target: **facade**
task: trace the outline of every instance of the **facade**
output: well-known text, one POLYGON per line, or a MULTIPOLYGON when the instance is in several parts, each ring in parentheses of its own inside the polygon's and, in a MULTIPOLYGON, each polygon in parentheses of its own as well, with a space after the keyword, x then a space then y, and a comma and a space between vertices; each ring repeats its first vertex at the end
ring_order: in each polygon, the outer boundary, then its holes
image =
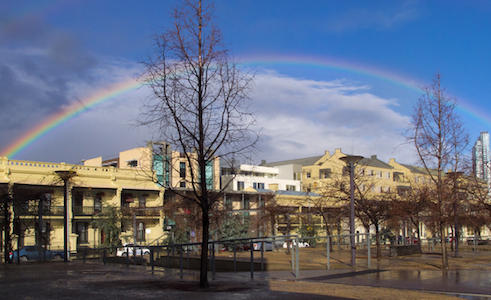
POLYGON ((273 190, 301 191, 300 173, 299 172, 296 180, 292 166, 269 167, 265 166, 255 166, 241 164, 237 170, 233 170, 229 168, 222 168, 222 173, 221 178, 222 186, 225 190, 240 191, 250 188, 262 190, 266 189, 273 190))
MULTIPOLYGON (((191 162, 182 152, 171 150, 171 145, 163 141, 151 141, 147 143, 147 147, 140 147, 124 151, 112 156, 100 157, 89 159, 84 161, 84 166, 111 166, 122 169, 134 170, 144 176, 151 178, 163 187, 182 188, 191 188, 193 183, 195 184, 199 182, 198 173, 195 171, 197 167, 196 161, 194 153, 189 154, 191 162)), ((208 188, 213 189, 219 189, 220 183, 220 172, 219 159, 215 157, 215 160, 206 168, 208 184, 208 188)))
MULTIPOLYGON (((33 245, 42 240, 49 248, 58 249, 63 248, 64 236, 64 196, 67 195, 67 225, 69 236, 69 248, 72 253, 84 247, 100 247, 107 237, 105 232, 97 226, 97 221, 106 217, 109 210, 114 208, 124 213, 130 220, 121 224, 122 230, 121 238, 123 242, 131 242, 135 237, 142 245, 160 243, 169 236, 168 230, 174 225, 184 224, 194 243, 198 241, 199 215, 197 207, 179 202, 179 197, 185 198, 187 193, 192 196, 192 184, 199 182, 195 165, 189 157, 171 149, 165 142, 149 142, 147 146, 128 150, 109 157, 99 157, 87 160, 81 165, 14 160, 4 157, 0 159, 0 194, 5 198, 7 194, 13 201, 11 208, 11 231, 14 235, 13 246, 33 245), (63 172, 69 174, 70 178, 65 187, 62 177, 63 172)), ((210 176, 209 190, 219 191, 219 206, 213 213, 213 226, 217 226, 226 219, 232 217, 238 222, 251 222, 249 237, 299 233, 305 225, 313 225, 320 229, 320 235, 335 234, 345 234, 349 232, 348 221, 342 211, 344 203, 334 200, 346 197, 327 193, 331 188, 336 193, 342 193, 348 177, 346 164, 340 159, 346 156, 339 148, 332 154, 327 151, 321 156, 271 163, 262 162, 260 166, 241 165, 238 170, 223 168, 221 178, 218 157, 208 168, 210 176)), ((392 159, 386 163, 373 156, 361 160, 356 167, 357 188, 359 192, 373 195, 393 194, 403 196, 416 184, 431 184, 428 176, 421 168, 399 163, 392 159)), ((422 238, 431 238, 430 229, 422 222, 418 226, 422 238)), ((367 231, 361 222, 357 222, 355 232, 363 233, 367 231)), ((417 230, 409 225, 404 234, 409 237, 417 230)), ((474 235, 463 227, 463 236, 474 235)))
POLYGON ((477 141, 476 141, 472 150, 473 166, 473 170, 476 177, 481 179, 488 183, 488 186, 491 186, 490 166, 490 141, 488 132, 481 132, 479 137, 477 141))
MULTIPOLYGON (((63 248, 64 244, 65 211, 64 196, 67 195, 66 209, 69 251, 73 252, 85 247, 100 247, 108 237, 106 232, 97 227, 98 221, 108 217, 111 210, 115 210, 120 214, 119 225, 122 229, 121 240, 126 243, 135 240, 142 244, 153 244, 166 238, 168 234, 164 206, 165 200, 171 198, 171 189, 191 190, 192 185, 200 182, 196 170, 197 165, 192 161, 188 162, 185 155, 171 150, 169 145, 163 142, 149 142, 147 146, 128 150, 111 157, 100 157, 84 161, 84 165, 71 165, 63 163, 54 163, 14 160, 3 157, 0 161, 0 171, 3 175, 0 179, 0 193, 4 199, 12 199, 11 218, 14 248, 42 243, 53 249, 63 248), (62 178, 65 174, 69 175, 66 186, 62 178)), ((210 189, 219 189, 219 161, 217 157, 208 168, 207 184, 210 189)))
POLYGON ((109 207, 120 208, 136 221, 135 226, 129 225, 123 227, 122 240, 130 242, 136 236, 138 241, 146 244, 163 235, 163 218, 162 209, 165 189, 147 178, 132 170, 126 170, 113 167, 98 167, 71 165, 63 163, 49 163, 29 161, 11 160, 4 157, 0 161, 0 171, 3 175, 0 179, 0 187, 3 197, 7 194, 13 199, 13 203, 11 212, 13 221, 12 231, 15 237, 13 241, 13 248, 36 244, 41 238, 48 248, 57 249, 63 248, 64 240, 64 205, 65 185, 58 172, 68 172, 72 175, 67 185, 67 224, 69 237, 68 242, 69 251, 74 252, 83 247, 97 247, 103 244, 107 235, 93 224, 105 215, 109 207))

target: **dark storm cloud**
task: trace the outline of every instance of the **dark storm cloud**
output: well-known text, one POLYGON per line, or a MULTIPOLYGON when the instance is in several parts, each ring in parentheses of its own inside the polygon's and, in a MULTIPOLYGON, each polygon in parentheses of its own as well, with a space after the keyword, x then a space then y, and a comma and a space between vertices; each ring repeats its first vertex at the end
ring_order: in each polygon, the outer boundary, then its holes
POLYGON ((20 22, 11 22, 7 25, 0 28, 0 42, 4 46, 0 46, 0 104, 1 108, 0 115, 4 121, 4 129, 21 126, 28 120, 34 120, 41 119, 73 101, 74 95, 72 90, 75 85, 82 83, 90 83, 94 81, 91 71, 97 67, 97 60, 68 32, 59 30, 51 27, 36 18, 28 18, 20 22))

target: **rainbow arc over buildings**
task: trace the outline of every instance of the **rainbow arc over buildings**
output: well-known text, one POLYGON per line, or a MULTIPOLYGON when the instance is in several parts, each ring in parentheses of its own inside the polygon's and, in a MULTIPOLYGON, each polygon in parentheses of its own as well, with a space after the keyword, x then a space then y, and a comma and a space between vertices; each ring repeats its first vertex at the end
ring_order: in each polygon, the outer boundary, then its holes
MULTIPOLYGON (((54 129, 88 110, 93 109, 102 103, 112 100, 117 100, 118 96, 124 94, 141 86, 141 83, 132 78, 128 80, 118 83, 106 89, 102 89, 68 107, 67 107, 52 115, 26 132, 6 147, 1 150, 0 156, 5 156, 11 159, 15 158, 19 153, 40 139, 54 129)), ((263 56, 258 58, 250 57, 244 61, 243 66, 282 65, 286 65, 323 68, 343 71, 362 75, 378 79, 412 90, 419 90, 419 85, 417 81, 394 73, 378 69, 353 64, 336 59, 318 58, 310 58, 295 56, 275 56, 267 57, 263 56)), ((488 124, 491 119, 476 109, 461 102, 459 102, 461 110, 488 124)))

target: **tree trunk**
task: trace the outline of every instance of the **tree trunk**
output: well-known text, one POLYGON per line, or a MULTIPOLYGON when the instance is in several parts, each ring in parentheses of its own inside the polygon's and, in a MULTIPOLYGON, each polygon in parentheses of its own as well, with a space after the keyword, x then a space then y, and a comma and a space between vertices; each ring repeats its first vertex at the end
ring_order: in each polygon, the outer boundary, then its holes
POLYGON ((202 241, 200 267, 200 288, 209 288, 209 284, 207 278, 208 263, 209 229, 209 223, 210 225, 208 209, 207 207, 202 207, 202 241))
POLYGON ((440 228, 441 243, 442 251, 442 268, 444 269, 448 269, 448 260, 447 255, 446 242, 445 237, 444 228, 443 224, 439 224, 440 228))

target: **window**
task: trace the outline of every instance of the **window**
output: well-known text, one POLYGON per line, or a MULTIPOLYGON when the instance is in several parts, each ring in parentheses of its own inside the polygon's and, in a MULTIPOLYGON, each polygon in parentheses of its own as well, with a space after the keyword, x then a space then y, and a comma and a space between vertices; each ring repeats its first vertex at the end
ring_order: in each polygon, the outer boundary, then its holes
POLYGON ((237 190, 240 191, 244 190, 244 182, 242 181, 238 181, 237 184, 237 190))
POLYGON ((76 232, 78 235, 77 244, 88 243, 88 223, 86 222, 80 222, 76 223, 76 232))
POLYGON ((319 175, 319 177, 324 179, 331 178, 331 169, 321 169, 319 175))
POLYGON ((244 199, 243 205, 243 209, 247 209, 246 210, 250 209, 250 200, 248 196, 245 196, 244 199))
POLYGON ((185 178, 186 176, 186 166, 185 162, 180 162, 180 178, 185 178))
POLYGON ((289 191, 296 191, 296 186, 294 185, 286 185, 286 190, 289 191))
POLYGON ((136 160, 130 160, 132 161, 128 161, 128 166, 131 167, 137 167, 138 165, 138 161, 136 160))
POLYGON ((103 197, 104 193, 97 193, 94 198, 94 212, 101 212, 102 208, 102 195, 103 197))
POLYGON ((133 195, 130 193, 125 193, 121 196, 123 196, 122 206, 125 207, 129 207, 130 203, 132 203, 134 202, 133 195))
POLYGON ((309 172, 307 172, 306 175, 307 178, 311 178, 311 173, 309 172))
POLYGON ((139 202, 139 207, 145 207, 146 205, 146 195, 141 195, 138 200, 139 202))
POLYGON ((180 183, 180 187, 183 188, 187 187, 186 186, 186 182, 185 181, 181 181, 180 183))
POLYGON ((253 188, 256 189, 265 189, 265 184, 263 183, 258 183, 254 182, 253 184, 253 188))
POLYGON ((387 177, 385 178, 390 179, 391 178, 391 174, 392 173, 388 172, 386 174, 387 177))
POLYGON ((138 224, 137 233, 137 241, 141 242, 145 241, 145 235, 146 231, 145 227, 145 223, 141 222, 138 224))

